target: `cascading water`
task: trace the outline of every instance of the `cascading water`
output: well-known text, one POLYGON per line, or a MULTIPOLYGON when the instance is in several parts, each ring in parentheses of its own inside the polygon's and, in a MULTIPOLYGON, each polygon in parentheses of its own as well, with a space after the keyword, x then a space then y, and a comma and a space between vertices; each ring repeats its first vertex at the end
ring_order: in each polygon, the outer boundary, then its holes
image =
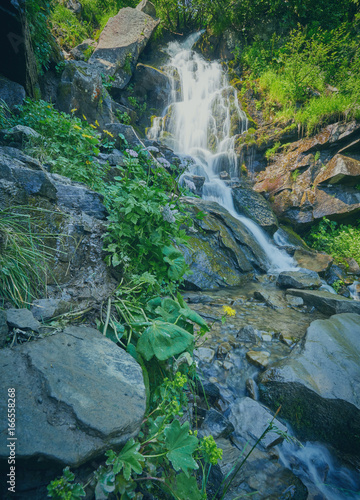
MULTIPOLYGON (((263 250, 268 260, 268 271, 275 272, 292 269, 296 267, 292 258, 274 245, 266 234, 255 222, 237 213, 234 207, 231 188, 219 176, 220 172, 226 171, 232 179, 240 176, 234 147, 235 135, 243 133, 247 128, 247 117, 239 106, 236 90, 228 84, 226 75, 218 62, 208 62, 191 49, 201 33, 190 35, 184 43, 173 42, 168 45, 167 51, 171 59, 166 68, 172 83, 172 91, 171 102, 165 109, 162 117, 156 117, 148 134, 149 139, 159 140, 169 146, 180 156, 192 157, 192 161, 187 168, 187 173, 205 177, 202 193, 204 199, 218 202, 247 227, 263 250)), ((180 182, 186 182, 184 174, 180 182)))

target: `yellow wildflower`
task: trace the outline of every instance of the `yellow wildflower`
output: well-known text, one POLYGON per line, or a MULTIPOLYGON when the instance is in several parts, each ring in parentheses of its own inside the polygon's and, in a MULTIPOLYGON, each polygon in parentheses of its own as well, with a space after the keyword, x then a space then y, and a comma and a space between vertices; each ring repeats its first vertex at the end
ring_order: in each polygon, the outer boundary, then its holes
POLYGON ((80 126, 76 125, 72 126, 77 130, 82 130, 80 126))
POLYGON ((92 124, 90 124, 90 128, 91 127, 94 129, 96 129, 96 126, 92 124))
POLYGON ((102 131, 108 135, 113 138, 114 136, 112 133, 107 130, 103 129, 105 130, 102 131))
POLYGON ((93 137, 89 135, 85 134, 82 134, 83 137, 86 138, 92 139, 93 137))
POLYGON ((100 126, 98 121, 96 120, 95 119, 95 124, 99 127, 100 126))
POLYGON ((223 306, 223 310, 226 315, 229 316, 234 316, 236 315, 236 311, 230 307, 228 306, 223 306))
POLYGON ((48 105, 47 108, 50 109, 53 107, 50 105, 48 105))
POLYGON ((86 162, 87 165, 90 165, 91 163, 88 159, 86 162))
POLYGON ((73 108, 72 110, 71 108, 71 113, 75 113, 77 110, 77 108, 73 108))
POLYGON ((83 119, 87 121, 87 119, 83 113, 82 117, 83 115, 83 119))

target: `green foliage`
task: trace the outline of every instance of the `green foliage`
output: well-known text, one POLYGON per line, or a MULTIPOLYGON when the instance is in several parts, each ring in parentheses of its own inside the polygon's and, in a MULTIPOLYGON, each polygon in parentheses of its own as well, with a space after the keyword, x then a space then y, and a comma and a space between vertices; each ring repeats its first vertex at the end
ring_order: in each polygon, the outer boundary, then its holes
POLYGON ((280 142, 276 142, 273 147, 268 149, 265 153, 265 156, 268 161, 272 159, 275 155, 279 149, 281 145, 281 143, 280 142))
POLYGON ((305 239, 308 244, 313 248, 320 251, 324 251, 334 256, 337 261, 341 263, 346 263, 346 259, 354 258, 360 266, 360 227, 348 225, 340 224, 323 217, 322 221, 312 228, 310 232, 305 239))
POLYGON ((296 182, 297 179, 300 174, 300 173, 299 169, 295 169, 295 170, 291 172, 291 179, 294 181, 292 182, 296 182))
POLYGON ((122 113, 118 110, 117 109, 116 116, 120 123, 127 125, 131 124, 132 119, 126 111, 122 113))
POLYGON ((345 284, 344 281, 340 280, 336 280, 332 285, 332 286, 336 293, 338 293, 345 284))
POLYGON ((65 50, 69 50, 79 44, 91 35, 91 28, 87 22, 81 22, 75 14, 62 3, 57 2, 51 15, 52 30, 56 38, 58 44, 65 50))
POLYGON ((43 101, 32 101, 28 99, 22 108, 20 116, 13 117, 11 125, 21 124, 31 127, 41 135, 40 139, 31 139, 26 149, 30 155, 49 165, 52 172, 66 176, 75 181, 83 182, 92 188, 103 190, 103 178, 107 170, 92 158, 100 152, 101 143, 95 130, 87 122, 54 109, 53 105, 43 101))
POLYGON ((166 455, 169 459, 176 471, 182 470, 189 478, 189 470, 199 469, 192 455, 198 447, 198 439, 194 436, 189 434, 190 427, 188 420, 181 425, 177 419, 174 419, 170 425, 165 428, 164 432, 165 440, 165 444, 167 451, 166 455))
POLYGON ((50 273, 48 262, 51 256, 51 249, 44 244, 44 238, 51 236, 42 232, 36 220, 41 217, 41 211, 25 207, 12 207, 12 210, 0 210, 0 297, 9 301, 17 307, 27 307, 35 299, 45 292, 46 288, 47 277, 50 273))
POLYGON ((55 0, 28 0, 25 2, 26 16, 28 22, 31 40, 37 63, 39 73, 42 73, 49 68, 50 60, 55 56, 55 42, 51 34, 48 20, 54 8, 55 0))
POLYGON ((79 500, 86 496, 85 492, 82 486, 77 483, 73 483, 75 476, 69 469, 67 466, 63 471, 63 476, 58 479, 54 480, 49 484, 47 488, 49 497, 55 500, 79 500))

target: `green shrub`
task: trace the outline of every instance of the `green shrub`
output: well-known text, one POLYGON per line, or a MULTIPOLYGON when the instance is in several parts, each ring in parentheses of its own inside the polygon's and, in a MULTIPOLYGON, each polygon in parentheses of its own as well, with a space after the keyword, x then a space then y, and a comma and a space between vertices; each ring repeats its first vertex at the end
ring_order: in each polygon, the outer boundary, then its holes
POLYGON ((324 251, 334 256, 335 259, 339 262, 345 263, 347 258, 348 259, 354 258, 360 266, 360 227, 358 226, 339 224, 324 217, 322 221, 312 228, 305 241, 313 248, 320 251, 324 251))

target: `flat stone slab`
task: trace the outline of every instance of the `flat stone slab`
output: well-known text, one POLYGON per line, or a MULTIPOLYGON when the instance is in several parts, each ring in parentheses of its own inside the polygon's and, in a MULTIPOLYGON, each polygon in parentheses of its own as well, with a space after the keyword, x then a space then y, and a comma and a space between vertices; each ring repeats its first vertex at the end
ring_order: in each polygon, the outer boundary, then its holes
POLYGON ((34 317, 31 311, 25 308, 19 309, 11 308, 6 311, 7 322, 10 327, 17 328, 25 330, 32 330, 38 333, 41 325, 34 317))
POLYGON ((330 315, 344 313, 351 313, 360 314, 360 302, 338 295, 325 291, 287 289, 287 294, 294 296, 301 297, 306 305, 313 306, 324 314, 330 315))
POLYGON ((281 288, 311 289, 315 289, 319 288, 323 284, 319 276, 315 271, 311 271, 299 269, 298 271, 284 271, 280 273, 277 279, 276 284, 281 288))
MULTIPOLYGON (((231 408, 231 413, 229 417, 230 422, 234 425, 235 431, 240 436, 245 439, 250 439, 254 444, 261 436, 273 418, 272 414, 258 402, 246 396, 234 404, 231 408)), ((269 431, 262 439, 260 444, 263 448, 268 449, 282 442, 284 437, 273 431, 269 431)), ((273 422, 277 428, 283 432, 287 432, 287 428, 276 419, 273 422)))
POLYGON ((138 433, 145 413, 146 401, 145 390, 141 368, 131 356, 96 330, 84 327, 68 327, 61 333, 11 349, 3 349, 0 353, 0 375, 2 382, 2 396, 0 400, 1 430, 0 458, 5 459, 9 454, 7 443, 7 388, 11 387, 16 389, 16 455, 18 459, 32 459, 36 461, 39 456, 75 467, 103 453, 111 447, 119 446, 138 433))
POLYGON ((335 315, 328 319, 313 321, 308 329, 304 345, 295 347, 291 355, 268 369, 259 376, 259 387, 261 398, 275 410, 282 404, 281 415, 289 420, 298 430, 300 437, 305 439, 326 441, 342 451, 360 456, 360 315, 347 313, 335 315))

